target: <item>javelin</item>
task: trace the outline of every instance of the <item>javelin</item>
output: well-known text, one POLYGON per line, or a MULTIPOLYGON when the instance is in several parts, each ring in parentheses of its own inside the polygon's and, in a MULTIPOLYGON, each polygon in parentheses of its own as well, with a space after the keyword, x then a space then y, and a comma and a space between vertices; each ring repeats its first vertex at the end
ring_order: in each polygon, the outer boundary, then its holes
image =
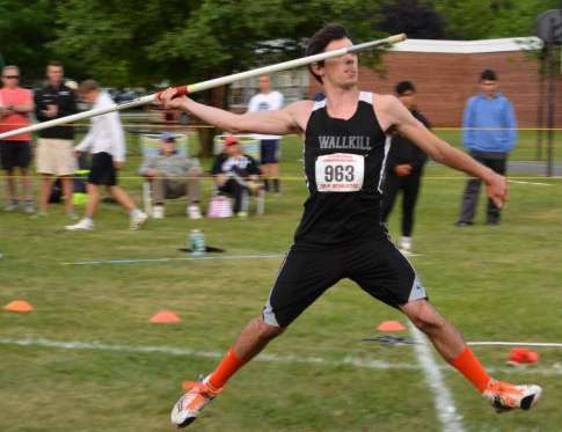
MULTIPOLYGON (((382 39, 367 42, 292 60, 258 68, 243 72, 234 74, 189 85, 176 87, 179 97, 232 83, 236 81, 299 67, 347 54, 372 48, 401 42, 406 39, 406 34, 398 34, 382 39)), ((104 108, 92 109, 79 113, 39 123, 0 134, 0 140, 19 134, 37 131, 56 126, 121 110, 149 104, 159 99, 161 92, 137 98, 131 101, 104 108)))

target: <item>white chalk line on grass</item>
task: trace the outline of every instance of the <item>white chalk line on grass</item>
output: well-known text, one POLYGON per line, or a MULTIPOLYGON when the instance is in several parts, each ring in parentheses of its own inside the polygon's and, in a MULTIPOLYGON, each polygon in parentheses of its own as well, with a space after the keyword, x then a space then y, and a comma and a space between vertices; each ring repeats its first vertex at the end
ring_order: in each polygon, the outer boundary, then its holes
MULTIPOLYGON (((188 348, 180 348, 165 346, 143 346, 115 345, 91 341, 59 341, 38 337, 18 339, 14 338, 0 338, 0 345, 11 345, 27 347, 35 347, 54 348, 70 350, 90 350, 126 353, 151 353, 202 358, 221 359, 225 353, 216 351, 201 351, 188 348)), ((287 356, 280 356, 273 354, 262 353, 253 360, 270 363, 303 364, 314 364, 330 366, 348 366, 371 369, 405 369, 418 370, 415 366, 405 363, 398 363, 379 360, 347 356, 340 360, 331 360, 323 357, 291 355, 287 356)))
POLYGON ((123 259, 94 260, 71 262, 63 262, 62 265, 85 265, 124 264, 153 263, 176 261, 198 261, 221 260, 239 260, 262 259, 274 259, 283 257, 283 254, 271 254, 267 255, 241 255, 219 256, 184 257, 147 258, 123 259))
POLYGON ((432 351, 425 336, 410 322, 407 322, 409 330, 415 342, 414 349, 419 362, 425 375, 428 384, 433 394, 434 404, 438 418, 441 423, 443 432, 463 432, 464 429, 461 416, 456 409, 453 397, 445 383, 439 366, 434 359, 432 351))
POLYGON ((545 186, 552 186, 552 184, 539 182, 522 181, 512 180, 508 180, 509 183, 522 184, 526 185, 545 186))
MULTIPOLYGON (((40 348, 48 348, 70 350, 89 350, 122 353, 158 354, 199 358, 221 359, 225 352, 199 350, 166 346, 136 346, 117 344, 110 344, 94 341, 59 341, 41 337, 12 338, 0 337, 0 345, 40 348)), ((348 355, 339 360, 331 360, 324 357, 314 356, 300 356, 296 355, 282 356, 266 353, 262 353, 253 360, 268 363, 301 364, 312 364, 336 367, 346 366, 376 370, 389 370, 394 369, 418 371, 421 367, 408 363, 389 362, 373 358, 348 355)), ((562 375, 562 364, 557 363, 550 367, 492 368, 486 368, 491 372, 546 375, 562 375)), ((444 371, 455 371, 448 366, 438 366, 444 371)))

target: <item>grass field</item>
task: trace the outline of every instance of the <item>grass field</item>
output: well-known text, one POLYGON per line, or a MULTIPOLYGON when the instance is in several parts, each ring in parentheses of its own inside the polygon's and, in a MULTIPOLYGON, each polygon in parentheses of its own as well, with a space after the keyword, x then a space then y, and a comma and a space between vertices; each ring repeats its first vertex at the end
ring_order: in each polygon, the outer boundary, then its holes
MULTIPOLYGON (((84 260, 186 257, 176 249, 183 246, 190 228, 203 229, 209 244, 226 248, 228 255, 277 255, 289 248, 306 193, 302 180, 285 181, 283 196, 268 199, 265 216, 242 220, 186 220, 180 200, 170 204, 166 220, 149 222, 141 232, 128 232, 126 215, 113 205, 102 206, 94 233, 67 233, 61 228, 68 223, 60 207, 54 207, 48 217, 34 220, 22 214, 0 213, 0 304, 23 298, 35 305, 35 312, 23 315, 0 311, 0 432, 171 431, 167 414, 179 395, 181 381, 209 371, 216 363, 215 354, 226 350, 242 325, 261 311, 281 258, 228 261, 176 261, 121 265, 63 265, 84 260), (167 327, 149 324, 149 318, 160 309, 175 309, 184 321, 167 327), (37 344, 28 346, 17 345, 27 338, 37 344), (158 347, 160 351, 141 352, 143 347, 158 347)), ((347 280, 331 289, 265 352, 271 356, 249 364, 190 429, 197 431, 311 431, 443 431, 434 406, 433 395, 412 347, 379 345, 361 339, 376 335, 375 326, 384 319, 403 319, 399 313, 371 299, 347 280), (377 369, 375 360, 390 367, 377 369)), ((429 166, 418 211, 413 262, 436 306, 461 329, 468 340, 562 342, 562 297, 561 293, 562 181, 538 179, 549 186, 513 183, 502 226, 485 227, 481 211, 476 226, 464 229, 453 227, 465 177, 446 168, 429 166)), ((507 347, 480 347, 473 349, 499 378, 520 382, 536 382, 544 386, 544 398, 534 411, 497 415, 460 376, 437 359, 466 431, 558 432, 562 430, 562 349, 540 348, 541 362, 522 370, 506 367, 507 347)), ((283 144, 283 174, 292 178, 301 176, 300 145, 289 137, 283 144)), ((525 135, 525 144, 514 157, 527 160, 532 150, 532 135, 525 135)), ((139 198, 140 180, 128 178, 123 184, 139 198)), ((134 173, 139 157, 131 157, 126 175, 134 173)), ((391 219, 391 232, 397 236, 398 218, 391 219)))

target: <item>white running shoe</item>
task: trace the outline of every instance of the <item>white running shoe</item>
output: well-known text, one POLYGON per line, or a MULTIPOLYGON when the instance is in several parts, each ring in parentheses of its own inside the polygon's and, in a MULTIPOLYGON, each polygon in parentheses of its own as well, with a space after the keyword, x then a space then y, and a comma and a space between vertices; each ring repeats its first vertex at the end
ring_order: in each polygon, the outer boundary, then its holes
POLYGON ((189 205, 186 210, 186 212, 189 218, 194 220, 203 218, 202 217, 202 216, 199 206, 195 205, 189 205))
POLYGON ((499 413, 516 409, 529 410, 540 398, 543 389, 537 385, 516 385, 492 379, 488 384, 485 390, 482 394, 491 404, 496 410, 499 413))
POLYGON ((19 205, 17 200, 11 200, 5 205, 4 210, 8 212, 13 212, 13 211, 17 210, 18 206, 19 205))
POLYGON ((24 213, 28 214, 32 214, 35 213, 35 206, 33 201, 31 200, 26 200, 23 206, 23 209, 24 213))
POLYGON ((65 229, 71 231, 90 231, 94 229, 94 224, 92 220, 91 219, 83 218, 78 223, 71 225, 69 225, 65 226, 65 229))
POLYGON ((205 407, 219 394, 222 389, 216 390, 209 385, 208 377, 201 381, 189 383, 191 387, 189 391, 179 398, 171 412, 171 422, 180 428, 186 427, 194 421, 205 407))
POLYGON ((152 218, 155 219, 163 219, 164 217, 164 206, 160 205, 155 205, 152 210, 152 218))
POLYGON ((399 247, 400 251, 406 254, 410 254, 412 251, 412 238, 410 237, 402 237, 400 242, 400 246, 399 247))
POLYGON ((130 229, 132 230, 136 230, 140 228, 146 221, 148 218, 147 214, 139 210, 135 212, 134 212, 132 216, 130 218, 130 229))

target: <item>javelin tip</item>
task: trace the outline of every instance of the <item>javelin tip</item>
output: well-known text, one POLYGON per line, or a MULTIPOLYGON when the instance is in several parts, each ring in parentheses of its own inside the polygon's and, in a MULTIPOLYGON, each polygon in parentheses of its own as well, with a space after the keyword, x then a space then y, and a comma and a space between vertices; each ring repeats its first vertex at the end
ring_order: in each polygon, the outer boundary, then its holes
POLYGON ((405 41, 407 39, 407 35, 405 33, 401 33, 401 34, 394 35, 389 37, 388 40, 389 43, 397 43, 405 41))

